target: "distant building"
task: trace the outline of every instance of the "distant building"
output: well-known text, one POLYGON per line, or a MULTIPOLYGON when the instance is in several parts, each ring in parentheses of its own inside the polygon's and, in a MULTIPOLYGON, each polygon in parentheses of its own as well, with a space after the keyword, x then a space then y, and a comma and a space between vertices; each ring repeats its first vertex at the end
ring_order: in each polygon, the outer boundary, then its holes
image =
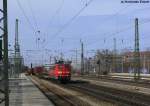
POLYGON ((22 56, 18 57, 20 58, 15 58, 15 56, 9 56, 9 77, 19 77, 19 75, 22 71, 24 69, 22 69, 24 65, 24 60, 22 56), (16 67, 16 63, 17 61, 17 65, 16 67))
MULTIPOLYGON (((85 69, 85 73, 96 74, 103 74, 104 72, 119 73, 133 73, 135 68, 134 64, 135 64, 134 56, 134 52, 127 52, 119 54, 114 55, 113 52, 109 51, 106 54, 106 51, 100 51, 96 53, 95 56, 88 58, 87 57, 84 61, 85 65, 84 63, 85 69)), ((141 73, 150 74, 150 51, 141 51, 140 54, 140 69, 141 73)))
MULTIPOLYGON (((140 61, 141 73, 150 73, 150 51, 141 51, 140 54, 140 61)), ((134 57, 134 52, 128 52, 124 53, 123 57, 124 55, 124 63, 126 67, 125 68, 129 67, 127 68, 129 69, 124 71, 126 72, 132 72, 133 71, 134 57)))

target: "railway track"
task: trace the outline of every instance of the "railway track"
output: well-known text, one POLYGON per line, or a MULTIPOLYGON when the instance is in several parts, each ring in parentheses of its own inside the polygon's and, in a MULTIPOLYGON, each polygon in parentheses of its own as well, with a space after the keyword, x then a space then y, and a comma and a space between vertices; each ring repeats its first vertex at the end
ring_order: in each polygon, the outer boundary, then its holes
MULTIPOLYGON (((100 100, 103 100, 109 102, 113 102, 111 103, 116 104, 120 106, 150 106, 150 100, 149 102, 150 95, 147 95, 140 93, 129 91, 119 89, 108 87, 95 85, 90 83, 84 82, 80 81, 82 82, 77 82, 73 84, 72 83, 65 85, 65 87, 69 88, 73 90, 75 90, 79 92, 81 92, 87 95, 92 96, 100 100)), ((64 87, 64 85, 60 85, 62 86, 64 87)), ((54 83, 56 83, 55 81, 54 83)))
POLYGON ((146 80, 135 81, 130 79, 125 79, 127 78, 123 79, 125 78, 120 78, 106 77, 102 76, 104 77, 90 77, 84 76, 82 77, 74 77, 77 78, 81 78, 85 79, 89 80, 87 79, 92 80, 98 81, 101 80, 99 81, 110 82, 117 83, 121 83, 125 84, 130 85, 141 87, 150 88, 150 81, 146 80))
POLYGON ((73 89, 78 90, 78 91, 83 92, 87 94, 97 98, 103 100, 115 103, 117 103, 117 105, 124 106, 150 106, 150 102, 149 100, 150 96, 139 94, 131 92, 124 91, 122 90, 116 89, 100 86, 89 84, 85 84, 79 85, 81 84, 74 85, 70 84, 72 85, 68 85, 73 89))
POLYGON ((55 104, 53 105, 60 106, 92 106, 87 103, 83 101, 68 93, 64 91, 60 88, 59 88, 55 85, 52 83, 51 83, 48 81, 41 79, 38 78, 34 76, 31 77, 33 78, 30 78, 35 85, 45 94, 48 98, 49 99, 55 104))
MULTIPOLYGON (((81 92, 85 95, 87 95, 98 100, 105 101, 114 104, 114 106, 150 106, 150 100, 149 102, 150 95, 146 95, 139 93, 132 92, 118 89, 116 89, 108 87, 100 86, 89 83, 83 82, 75 82, 64 85, 59 83, 56 81, 52 81, 46 80, 47 83, 40 85, 40 87, 43 86, 48 89, 49 92, 54 92, 55 95, 57 95, 57 97, 63 101, 65 101, 66 102, 62 105, 62 102, 61 104, 56 104, 57 106, 86 106, 90 105, 83 102, 82 104, 82 101, 75 98, 71 95, 62 94, 62 93, 60 90, 59 92, 54 89, 52 86, 51 90, 48 85, 48 82, 54 83, 60 87, 60 88, 62 87, 68 89, 70 89, 74 91, 81 92), (73 98, 75 99, 70 99, 73 98), (67 104, 69 105, 66 105, 67 104)), ((40 80, 41 82, 41 79, 37 79, 40 80)), ((60 101, 57 102, 60 103, 60 101)))

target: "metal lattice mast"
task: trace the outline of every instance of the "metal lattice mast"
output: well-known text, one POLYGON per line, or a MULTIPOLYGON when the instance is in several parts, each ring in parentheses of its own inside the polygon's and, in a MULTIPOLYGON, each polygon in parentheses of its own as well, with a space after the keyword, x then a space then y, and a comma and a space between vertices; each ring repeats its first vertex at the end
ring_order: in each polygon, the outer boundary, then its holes
POLYGON ((114 51, 113 56, 114 54, 113 58, 113 62, 114 72, 118 71, 116 69, 116 65, 117 53, 116 40, 116 38, 113 39, 114 43, 114 51))
POLYGON ((15 52, 15 59, 14 57, 15 65, 15 77, 19 77, 19 74, 21 70, 21 62, 20 49, 19 40, 18 36, 19 38, 18 33, 18 21, 20 20, 16 19, 15 28, 15 46, 14 44, 15 52))
POLYGON ((140 57, 139 44, 139 33, 138 22, 138 18, 136 18, 135 21, 135 44, 134 57, 134 67, 135 65, 134 70, 134 76, 135 80, 141 79, 140 78, 140 57))
POLYGON ((81 43, 81 75, 85 74, 84 73, 84 45, 82 41, 80 41, 81 43))
POLYGON ((18 31, 18 19, 16 19, 15 30, 15 56, 20 56, 20 48, 19 44, 18 31))
POLYGON ((4 94, 4 98, 0 98, 0 103, 5 102, 5 106, 9 106, 9 86, 8 71, 8 31, 7 16, 7 0, 3 0, 3 11, 1 8, 0 11, 1 12, 3 13, 3 17, 1 18, 0 19, 0 23, 3 19, 3 27, 0 27, 0 29, 4 32, 2 36, 3 40, 3 50, 5 50, 1 52, 3 52, 3 56, 2 61, 1 61, 4 67, 2 71, 3 71, 2 81, 4 82, 4 89, 0 89, 0 93, 3 93, 4 94))

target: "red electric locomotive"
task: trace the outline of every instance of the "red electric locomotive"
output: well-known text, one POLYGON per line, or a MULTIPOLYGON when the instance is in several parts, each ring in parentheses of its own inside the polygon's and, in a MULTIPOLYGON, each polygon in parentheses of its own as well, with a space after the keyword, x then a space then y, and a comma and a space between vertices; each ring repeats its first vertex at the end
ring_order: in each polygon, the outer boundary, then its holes
POLYGON ((60 61, 56 62, 54 66, 50 69, 49 73, 49 77, 52 78, 56 79, 62 82, 62 83, 66 83, 66 82, 70 81, 71 77, 71 65, 70 64, 72 63, 69 62, 60 61))

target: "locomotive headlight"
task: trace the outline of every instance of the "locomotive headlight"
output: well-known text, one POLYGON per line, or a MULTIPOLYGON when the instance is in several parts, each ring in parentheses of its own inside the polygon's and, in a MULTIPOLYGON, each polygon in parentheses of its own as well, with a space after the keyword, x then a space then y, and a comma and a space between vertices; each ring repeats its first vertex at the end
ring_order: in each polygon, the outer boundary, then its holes
POLYGON ((62 74, 62 71, 58 71, 58 74, 62 74))

